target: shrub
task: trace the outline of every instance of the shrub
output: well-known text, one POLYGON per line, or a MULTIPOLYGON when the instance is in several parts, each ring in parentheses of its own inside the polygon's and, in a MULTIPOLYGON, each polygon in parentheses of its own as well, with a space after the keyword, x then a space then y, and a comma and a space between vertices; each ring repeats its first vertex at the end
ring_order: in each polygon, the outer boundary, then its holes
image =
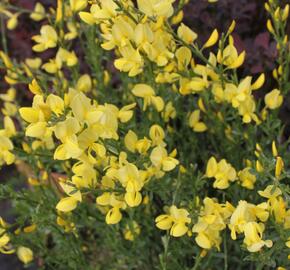
MULTIPOLYGON (((290 246, 289 174, 287 166, 289 159, 289 140, 279 113, 282 105, 286 103, 290 82, 289 76, 290 48, 286 29, 290 5, 276 0, 265 2, 266 29, 275 45, 276 63, 271 76, 252 74, 246 65, 241 72, 247 53, 237 48, 234 32, 236 24, 233 20, 224 32, 212 28, 205 41, 201 40, 198 27, 189 27, 183 17, 191 4, 184 0, 101 0, 58 0, 55 5, 45 1, 37 2, 33 10, 5 1, 0 4, 2 39, 0 67, 3 72, 1 101, 0 162, 6 183, 0 186, 0 199, 12 203, 10 222, 0 218, 0 253, 15 254, 26 267, 34 266, 40 269, 284 269, 290 266, 287 250, 290 246), (32 57, 26 58, 27 52, 11 57, 4 21, 9 32, 22 25, 21 17, 29 16, 32 34, 32 57)), ((214 15, 222 4, 208 1, 214 15)))

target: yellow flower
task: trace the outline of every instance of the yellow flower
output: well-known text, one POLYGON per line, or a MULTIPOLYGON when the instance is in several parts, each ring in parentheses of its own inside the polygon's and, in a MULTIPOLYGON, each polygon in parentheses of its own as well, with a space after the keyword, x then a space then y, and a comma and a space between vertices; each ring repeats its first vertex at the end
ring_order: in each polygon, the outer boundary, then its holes
POLYGON ((9 56, 2 51, 0 49, 0 57, 2 60, 6 68, 10 69, 14 66, 13 65, 10 58, 9 57, 9 56))
POLYGON ((63 144, 59 145, 55 151, 54 155, 54 159, 63 160, 65 160, 71 158, 76 158, 80 156, 82 154, 83 150, 79 148, 78 140, 76 134, 80 129, 80 127, 79 123, 76 118, 68 117, 65 121, 61 122, 58 123, 55 128, 55 135, 62 143, 63 144))
POLYGON ((209 38, 203 46, 203 48, 208 48, 214 46, 218 40, 219 36, 219 34, 217 30, 218 29, 214 29, 214 30, 211 34, 209 38))
POLYGON ((12 248, 9 242, 10 242, 10 238, 7 233, 5 233, 7 225, 5 221, 0 216, 0 253, 7 254, 11 254, 15 252, 14 248, 13 250, 12 248))
POLYGON ((236 180, 236 172, 234 168, 228 163, 227 163, 225 159, 223 159, 217 163, 216 159, 213 157, 211 157, 208 162, 207 164, 206 173, 206 177, 211 178, 215 177, 215 181, 213 185, 216 188, 221 189, 225 189, 229 187, 229 181, 233 182, 234 181, 236 180))
POLYGON ((89 119, 90 115, 95 120, 90 122, 93 124, 96 120, 99 113, 96 112, 95 107, 92 106, 91 101, 84 93, 78 91, 72 90, 70 90, 69 94, 68 92, 67 100, 75 118, 80 122, 85 121, 90 121, 89 119))
POLYGON ((122 186, 126 188, 125 200, 127 204, 131 207, 134 207, 139 205, 142 201, 142 196, 140 192, 144 184, 142 180, 142 178, 138 169, 135 165, 131 163, 127 163, 127 164, 123 166, 117 171, 117 175, 116 176, 122 185, 122 186))
POLYGON ((9 88, 5 94, 0 94, 0 99, 7 102, 11 102, 15 100, 16 95, 16 91, 15 88, 9 88))
POLYGON ((124 139, 126 148, 130 151, 134 153, 136 150, 141 154, 145 154, 150 147, 151 145, 151 141, 145 137, 142 139, 138 140, 138 138, 136 134, 133 131, 129 130, 124 139))
POLYGON ((75 24, 71 22, 67 22, 67 24, 68 32, 65 34, 64 39, 67 40, 71 40, 75 39, 78 35, 78 30, 76 24, 75 24))
POLYGON ((191 50, 188 48, 184 46, 183 46, 179 48, 178 48, 175 53, 176 59, 177 57, 178 70, 182 71, 187 69, 187 67, 189 64, 191 60, 192 56, 191 50))
POLYGON ((69 67, 75 66, 77 64, 78 60, 74 51, 70 52, 60 47, 56 55, 56 63, 59 69, 61 68, 63 63, 64 63, 69 67))
POLYGON ((60 182, 62 189, 68 196, 61 199, 56 206, 56 209, 62 212, 69 212, 73 210, 77 207, 77 203, 82 201, 82 196, 80 191, 76 189, 72 183, 62 183, 60 182))
POLYGON ((162 98, 158 96, 157 97, 154 90, 151 86, 144 84, 138 84, 133 87, 132 92, 135 96, 140 97, 144 99, 143 108, 144 112, 148 106, 152 104, 153 104, 159 112, 163 110, 164 106, 164 102, 162 98))
POLYGON ((134 49, 131 44, 128 45, 118 49, 120 50, 121 58, 115 60, 114 62, 114 66, 119 70, 124 72, 128 72, 129 77, 133 77, 139 74, 143 71, 143 68, 144 62, 139 52, 139 51, 134 49))
POLYGON ((38 83, 34 78, 31 83, 27 86, 29 86, 29 89, 33 94, 38 95, 42 95, 43 93, 41 88, 38 83))
POLYGON ((125 229, 123 233, 124 233, 124 238, 127 240, 132 241, 136 238, 135 237, 139 235, 141 231, 140 226, 136 223, 138 222, 133 221, 131 226, 128 225, 130 224, 126 224, 126 225, 125 229))
MULTIPOLYGON (((122 214, 120 210, 120 209, 124 209, 126 207, 126 203, 123 200, 122 196, 118 196, 113 193, 108 192, 104 192, 104 193, 96 198, 96 201, 97 205, 104 207, 110 206, 110 210, 106 210, 106 217, 105 219, 107 224, 115 224, 119 223, 122 218, 122 214)), ((115 186, 115 184, 110 177, 103 177, 102 182, 103 188, 112 188, 112 190, 115 186)))
POLYGON ((62 100, 59 96, 52 94, 50 94, 47 96, 46 103, 49 107, 53 113, 54 112, 57 116, 61 116, 59 115, 63 114, 64 108, 64 103, 63 98, 62 100))
POLYGON ((75 12, 85 9, 87 7, 88 1, 86 0, 70 0, 70 6, 72 11, 75 12))
POLYGON ((236 241, 237 235, 236 237, 237 232, 238 234, 243 233, 245 229, 245 225, 249 222, 254 222, 258 219, 264 222, 268 219, 269 215, 268 210, 268 204, 264 203, 257 205, 258 206, 245 202, 247 201, 241 200, 231 216, 229 224, 229 228, 231 231, 231 238, 236 241))
POLYGON ((182 21, 184 17, 184 13, 183 10, 180 10, 176 15, 172 16, 171 21, 172 24, 174 25, 178 24, 182 21))
POLYGON ((0 241, 0 252, 4 254, 10 254, 14 252, 13 248, 12 251, 9 246, 9 243, 10 239, 8 235, 4 233, 3 235, 3 229, 0 229, 1 234, 0 241))
POLYGON ((24 227, 23 230, 23 232, 28 233, 34 232, 36 230, 37 226, 36 224, 32 224, 32 225, 24 227))
POLYGON ((91 9, 90 10, 93 16, 96 20, 108 20, 115 17, 117 15, 117 11, 118 7, 116 3, 112 0, 102 0, 99 5, 92 5, 91 9))
POLYGON ((14 153, 13 155, 12 151, 14 147, 11 141, 8 137, 0 135, 0 164, 1 166, 4 162, 5 163, 8 165, 12 164, 14 162, 15 158, 14 153))
POLYGON ((85 74, 81 76, 78 80, 75 88, 79 91, 86 93, 90 91, 92 88, 92 82, 91 78, 89 74, 85 74))
POLYGON ((276 109, 280 107, 283 101, 283 97, 278 89, 275 89, 273 90, 267 94, 266 95, 264 99, 267 107, 272 110, 276 109))
MULTIPOLYGON (((278 223, 282 223, 286 221, 287 215, 286 207, 286 203, 281 196, 277 198, 275 198, 273 199, 268 202, 269 203, 271 212, 274 214, 275 220, 278 223)), ((289 213, 288 214, 289 216, 289 213)))
POLYGON ((26 122, 30 123, 26 129, 26 136, 39 138, 42 139, 45 137, 49 137, 51 134, 51 128, 47 128, 47 121, 50 117, 51 115, 51 111, 48 105, 44 102, 43 97, 42 95, 35 95, 33 101, 32 107, 23 107, 19 109, 19 112, 21 116, 26 122))
POLYGON ((132 103, 132 104, 127 105, 121 108, 118 113, 118 118, 122 123, 126 123, 126 122, 130 121, 130 120, 133 116, 134 113, 132 109, 134 109, 136 105, 136 103, 132 103))
POLYGON ((258 191, 258 194, 263 197, 268 199, 272 199, 277 197, 281 195, 282 194, 281 190, 277 187, 276 187, 273 185, 268 185, 265 189, 264 191, 258 191))
POLYGON ((0 136, 4 136, 8 138, 12 137, 12 136, 16 135, 16 129, 13 121, 9 116, 5 116, 4 119, 3 123, 4 125, 4 129, 0 129, 0 136))
POLYGON ((153 165, 158 168, 162 168, 163 171, 170 171, 174 169, 179 163, 180 162, 176 159, 170 156, 168 156, 166 149, 160 146, 156 146, 152 151, 150 155, 150 159, 153 165))
MULTIPOLYGON (((154 40, 151 44, 147 43, 143 48, 149 59, 154 62, 159 66, 162 67, 167 65, 169 61, 169 60, 174 58, 174 52, 173 54, 171 50, 168 49, 171 47, 171 43, 173 42, 172 37, 171 35, 160 29, 154 33, 154 40)), ((172 76, 175 77, 177 76, 172 76)))
POLYGON ((180 237, 186 234, 188 230, 187 223, 188 225, 191 221, 190 217, 189 219, 189 214, 187 210, 182 208, 178 209, 175 205, 172 205, 169 209, 169 214, 164 214, 159 216, 155 219, 156 225, 159 229, 164 230, 169 230, 170 228, 170 235, 174 236, 175 237, 180 237))
POLYGON ((265 228, 263 224, 264 223, 251 222, 249 222, 245 224, 244 229, 245 239, 244 237, 244 242, 247 246, 247 249, 251 252, 256 252, 260 250, 263 246, 267 246, 268 248, 272 247, 273 244, 271 240, 265 240, 267 241, 262 240, 263 234, 263 232, 265 228))
POLYGON ((165 122, 169 122, 170 119, 175 119, 177 114, 175 107, 174 107, 172 102, 170 100, 166 105, 162 114, 162 116, 165 122))
POLYGON ((139 10, 146 14, 148 16, 163 16, 167 18, 171 16, 172 15, 174 10, 172 5, 175 0, 137 0, 137 2, 139 10))
MULTIPOLYGON (((82 188, 86 187, 87 188, 91 187, 95 187, 96 183, 96 171, 93 166, 93 162, 91 163, 87 161, 83 161, 81 160, 73 165, 72 170, 74 174, 72 177, 72 181, 76 186, 78 188, 82 188)), ((101 155, 105 155, 105 150, 102 146, 102 145, 95 143, 91 146, 92 149, 89 147, 88 151, 91 151, 95 149, 97 157, 95 158, 100 158, 101 155)), ((82 144, 80 141, 80 145, 82 144)))
POLYGON ((58 23, 63 19, 63 0, 57 0, 57 4, 56 13, 55 22, 58 23))
POLYGON ((192 131, 199 132, 203 132, 207 130, 207 125, 206 127, 205 123, 200 121, 200 110, 196 110, 190 114, 189 121, 189 126, 194 130, 192 131))
POLYGON ((203 202, 204 202, 204 206, 201 210, 197 223, 193 227, 191 231, 197 233, 195 240, 197 244, 201 247, 205 249, 212 249, 210 248, 215 247, 219 250, 222 239, 220 235, 220 231, 225 230, 228 219, 232 213, 234 209, 229 203, 223 204, 219 204, 213 199, 206 197, 203 202))
POLYGON ((217 57, 218 63, 225 65, 229 69, 234 69, 240 67, 243 63, 245 59, 245 51, 244 51, 239 55, 235 47, 232 43, 232 42, 222 51, 224 52, 219 51, 217 57))
POLYGON ((122 218, 122 213, 120 212, 120 208, 116 207, 112 207, 114 208, 111 208, 108 212, 106 216, 106 223, 109 224, 115 224, 119 223, 122 218))
POLYGON ((75 224, 68 219, 66 219, 66 215, 65 215, 62 213, 58 213, 58 215, 56 221, 59 226, 64 227, 65 232, 71 232, 75 230, 75 224))
POLYGON ((246 188, 248 189, 252 189, 254 188, 254 184, 256 181, 256 176, 250 172, 251 168, 249 166, 238 173, 239 180, 241 181, 241 185, 246 188))
POLYGON ((272 141, 272 153, 274 157, 277 157, 278 156, 278 152, 275 141, 272 141))
POLYGON ((154 41, 154 34, 148 23, 139 23, 134 30, 134 40, 136 44, 139 48, 146 48, 146 46, 154 41))
POLYGON ((57 46, 57 42, 58 38, 57 34, 55 30, 52 26, 48 25, 45 25, 41 27, 40 34, 32 37, 33 40, 39 44, 35 45, 34 45, 32 49, 37 52, 42 52, 48 49, 49 48, 53 48, 57 46))
POLYGON ((35 21, 40 21, 45 18, 45 9, 41 3, 39 2, 37 2, 34 8, 34 11, 30 14, 30 18, 35 21))
POLYGON ((20 261, 21 261, 25 264, 26 264, 30 263, 33 259, 33 253, 31 249, 23 246, 21 246, 17 248, 17 255, 20 261))
POLYGON ((182 39, 185 43, 189 44, 193 43, 196 39, 197 38, 197 34, 194 32, 188 27, 185 24, 181 23, 182 24, 178 27, 177 34, 178 32, 178 37, 182 39))
POLYGON ((284 167, 284 163, 282 158, 279 155, 276 159, 275 174, 275 176, 278 180, 280 176, 284 167))
POLYGON ((265 75, 263 72, 258 78, 252 85, 252 87, 251 85, 252 90, 256 90, 260 88, 264 85, 265 81, 265 75))
POLYGON ((83 11, 79 13, 80 19, 84 22, 90 25, 92 25, 96 23, 96 19, 94 18, 93 14, 92 14, 89 12, 83 12, 83 11))
POLYGON ((7 28, 10 30, 14 30, 18 25, 18 17, 20 14, 21 13, 16 13, 12 15, 7 22, 7 28))
POLYGON ((62 62, 60 61, 56 62, 56 60, 54 59, 49 59, 49 62, 46 63, 42 65, 42 67, 47 73, 51 73, 52 74, 57 73, 59 69, 61 69, 62 62))
POLYGON ((152 141, 152 146, 156 146, 161 145, 159 146, 165 147, 166 145, 165 141, 164 143, 165 133, 162 127, 156 124, 151 126, 149 132, 149 136, 152 141))

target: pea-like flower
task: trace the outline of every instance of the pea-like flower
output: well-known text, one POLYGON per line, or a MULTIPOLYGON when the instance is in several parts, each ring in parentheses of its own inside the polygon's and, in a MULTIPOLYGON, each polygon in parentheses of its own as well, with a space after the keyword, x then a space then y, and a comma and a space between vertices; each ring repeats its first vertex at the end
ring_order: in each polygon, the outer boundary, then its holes
POLYGON ((278 89, 275 89, 273 90, 267 94, 266 95, 264 99, 265 103, 268 108, 272 110, 276 109, 280 107, 283 101, 283 97, 278 89))
POLYGON ((144 84, 138 84, 133 87, 132 92, 135 96, 143 98, 144 101, 143 106, 143 110, 145 111, 147 107, 148 106, 152 104, 154 105, 157 110, 159 112, 163 110, 164 106, 164 102, 162 98, 158 96, 157 97, 154 90, 151 86, 144 84))
POLYGON ((214 188, 223 189, 225 189, 229 187, 229 182, 232 182, 236 180, 236 176, 237 176, 235 169, 228 163, 227 163, 225 159, 220 160, 222 161, 217 162, 215 158, 211 157, 208 162, 207 164, 206 173, 206 177, 211 178, 215 178, 215 180, 214 185, 213 183, 214 188))
POLYGON ((187 210, 182 208, 178 208, 174 205, 172 205, 169 209, 169 214, 163 214, 159 216, 155 219, 156 225, 159 229, 164 230, 170 230, 170 235, 174 236, 175 237, 180 237, 187 233, 188 229, 188 225, 191 221, 191 219, 187 210))
POLYGON ((33 40, 39 44, 34 45, 32 49, 37 52, 42 52, 50 48, 52 48, 56 47, 58 38, 57 34, 55 30, 52 26, 48 25, 43 25, 45 26, 42 26, 40 31, 40 35, 36 35, 32 37, 33 40))

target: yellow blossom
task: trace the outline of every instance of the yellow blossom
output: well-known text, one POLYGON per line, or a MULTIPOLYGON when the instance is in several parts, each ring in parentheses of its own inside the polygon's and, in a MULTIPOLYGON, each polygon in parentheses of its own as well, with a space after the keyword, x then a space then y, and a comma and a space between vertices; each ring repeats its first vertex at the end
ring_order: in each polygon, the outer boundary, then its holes
POLYGON ((232 182, 236 180, 236 176, 237 176, 235 169, 228 163, 227 163, 225 159, 223 159, 217 163, 216 159, 213 157, 211 157, 208 162, 207 164, 206 173, 206 177, 210 178, 214 177, 215 181, 213 185, 216 188, 221 189, 225 189, 229 187, 229 182, 231 181, 232 182))
POLYGON ((263 234, 263 232, 265 228, 263 224, 261 223, 253 222, 249 222, 245 224, 244 229, 245 239, 244 237, 244 242, 247 246, 247 249, 251 252, 256 252, 260 250, 263 246, 267 246, 268 248, 272 247, 273 244, 271 240, 265 240, 267 241, 262 240, 263 234))
POLYGON ((182 22, 177 31, 179 38, 181 38, 185 43, 189 44, 193 43, 196 39, 197 38, 197 34, 194 32, 188 27, 184 24, 182 22))
POLYGON ((168 156, 166 149, 160 146, 156 146, 152 151, 150 155, 150 159, 152 163, 155 167, 162 168, 162 170, 166 171, 170 171, 174 169, 179 163, 180 162, 176 159, 172 157, 168 156))
POLYGON ((15 250, 14 250, 9 242, 10 242, 10 238, 8 234, 6 233, 5 233, 7 225, 5 221, 0 216, 0 253, 7 254, 11 254, 15 252, 15 250))
POLYGON ((137 75, 142 72, 144 63, 142 58, 138 50, 136 50, 131 46, 133 45, 128 45, 118 49, 120 50, 121 58, 118 59, 114 61, 114 64, 117 69, 121 71, 128 72, 130 72, 127 74, 131 77, 133 77, 137 75))
POLYGON ((92 82, 91 77, 87 74, 85 74, 81 76, 78 80, 76 85, 76 89, 85 93, 89 92, 92 88, 92 82))
POLYGON ((238 173, 239 180, 241 181, 241 185, 246 188, 250 189, 254 189, 254 185, 256 181, 256 176, 250 172, 251 168, 249 166, 238 173))
POLYGON ((122 186, 126 188, 125 200, 127 204, 131 207, 134 207, 139 205, 142 201, 142 196, 140 192, 142 187, 143 187, 144 183, 142 180, 142 178, 138 169, 134 164, 128 163, 120 168, 117 172, 116 176, 122 185, 122 186))
POLYGON ((35 45, 34 45, 32 49, 37 52, 42 52, 48 49, 48 48, 52 48, 56 47, 58 38, 57 34, 55 30, 52 26, 48 25, 45 25, 41 27, 40 34, 32 37, 33 40, 39 44, 35 45))
POLYGON ((174 205, 172 205, 169 209, 169 214, 163 214, 159 216, 155 219, 156 225, 159 229, 164 230, 170 230, 170 235, 174 236, 175 237, 180 237, 186 234, 188 230, 187 223, 188 225, 191 221, 190 217, 189 219, 189 214, 187 210, 182 208, 178 208, 174 205))
POLYGON ((267 107, 272 110, 276 109, 281 106, 283 101, 283 97, 278 89, 275 89, 273 90, 267 94, 266 95, 264 100, 267 107))
POLYGON ((140 154, 145 154, 150 147, 151 145, 151 141, 145 137, 143 138, 145 139, 138 140, 138 138, 137 136, 133 131, 129 130, 124 139, 126 147, 129 151, 134 152, 137 150, 140 154))
POLYGON ((146 110, 147 106, 151 105, 152 104, 156 107, 157 111, 162 111, 164 107, 164 102, 162 98, 158 96, 156 96, 155 92, 151 86, 144 84, 138 84, 133 87, 132 92, 135 96, 140 97, 144 99, 143 108, 143 110, 146 110))
POLYGON ((30 263, 33 259, 33 253, 31 249, 23 246, 21 246, 17 248, 17 255, 20 261, 21 261, 25 264, 26 264, 30 263))
POLYGON ((56 209, 62 212, 69 212, 75 209, 77 205, 77 202, 81 202, 82 200, 82 196, 79 190, 78 190, 70 183, 66 184, 64 183, 60 183, 61 186, 63 190, 68 196, 61 199, 56 206, 56 209))
POLYGON ((200 110, 196 110, 190 114, 189 121, 189 126, 196 132, 203 132, 207 130, 207 127, 205 123, 200 121, 200 110))
POLYGON ((175 0, 137 0, 138 8, 147 15, 150 16, 159 16, 170 17, 173 13, 173 7, 172 5, 175 0))
POLYGON ((44 19, 45 17, 45 9, 41 3, 39 2, 37 2, 34 8, 34 11, 30 14, 30 18, 35 21, 40 21, 44 19))
POLYGON ((279 188, 272 185, 268 185, 265 189, 264 191, 258 191, 259 195, 265 198, 272 199, 277 197, 282 194, 281 190, 279 188))
POLYGON ((282 172, 284 167, 284 162, 283 160, 279 155, 276 159, 275 174, 275 176, 278 180, 282 172))
POLYGON ((124 238, 127 240, 132 241, 136 238, 135 237, 139 235, 141 231, 140 227, 136 221, 133 221, 131 225, 127 224, 123 233, 124 233, 124 238))
POLYGON ((72 11, 75 12, 85 9, 88 3, 87 0, 70 0, 70 6, 72 11))
POLYGON ((219 34, 217 30, 218 29, 214 29, 214 30, 211 34, 209 38, 203 46, 203 48, 208 48, 214 46, 218 40, 219 34))
POLYGON ((75 118, 69 117, 71 118, 68 118, 64 121, 57 124, 55 128, 55 135, 62 143, 63 144, 59 145, 55 151, 54 156, 55 159, 63 160, 71 158, 75 158, 79 157, 82 153, 82 149, 80 149, 77 138, 76 134, 80 129, 80 127, 78 122, 75 118))
POLYGON ((216 202, 216 200, 206 197, 203 201, 204 205, 201 211, 199 216, 198 221, 192 228, 192 232, 197 233, 195 240, 197 244, 201 247, 205 249, 210 249, 215 246, 219 251, 222 240, 220 235, 220 231, 224 230, 226 228, 226 224, 228 220, 234 209, 233 206, 228 203, 224 204, 220 204, 216 202))

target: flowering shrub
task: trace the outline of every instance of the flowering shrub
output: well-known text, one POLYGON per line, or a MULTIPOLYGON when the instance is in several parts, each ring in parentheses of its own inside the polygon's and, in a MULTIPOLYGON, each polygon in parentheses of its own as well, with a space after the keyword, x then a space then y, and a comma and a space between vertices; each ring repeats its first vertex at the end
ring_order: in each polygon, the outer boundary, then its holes
MULTIPOLYGON (((16 254, 26 267, 33 265, 40 269, 282 269, 289 267, 290 225, 289 194, 289 141, 284 132, 284 124, 279 117, 279 110, 286 99, 290 85, 290 48, 286 30, 289 6, 277 0, 264 1, 268 17, 266 28, 276 43, 277 51, 277 64, 270 79, 265 74, 241 76, 239 70, 243 66, 247 53, 238 51, 234 40, 235 20, 224 33, 214 28, 205 42, 200 42, 198 29, 192 29, 183 22, 184 12, 189 1, 161 0, 93 0, 59 0, 52 4, 37 3, 32 11, 4 1, 0 5, 2 24, 2 49, 0 53, 0 64, 6 88, 1 90, 0 164, 3 170, 10 164, 10 176, 0 188, 0 199, 9 201, 13 207, 12 222, 0 218, 0 253, 16 254), (28 12, 32 24, 39 28, 32 37, 34 58, 19 59, 10 57, 5 32, 21 26, 18 20, 28 12), (272 80, 276 86, 272 89, 266 89, 265 80, 272 80)), ((214 8, 217 1, 208 1, 214 8)))

